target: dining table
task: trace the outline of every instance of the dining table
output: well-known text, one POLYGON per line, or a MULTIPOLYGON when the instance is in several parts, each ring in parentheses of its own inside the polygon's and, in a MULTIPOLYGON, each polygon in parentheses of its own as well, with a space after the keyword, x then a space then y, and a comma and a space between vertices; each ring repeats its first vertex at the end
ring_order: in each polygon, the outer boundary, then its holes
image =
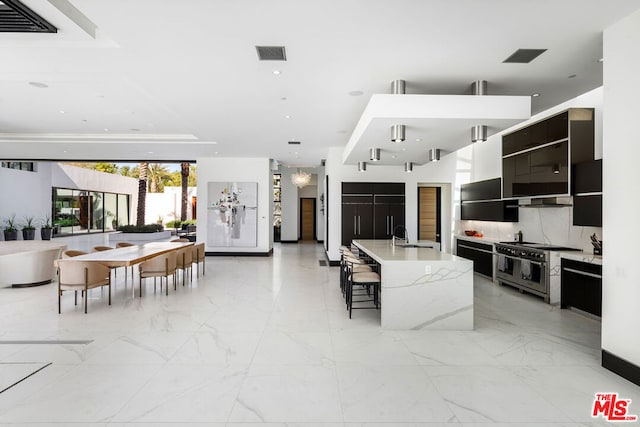
POLYGON ((138 245, 116 248, 109 250, 93 252, 69 258, 63 258, 55 261, 56 266, 66 262, 83 261, 87 261, 96 262, 111 267, 126 267, 135 265, 143 262, 161 254, 191 246, 193 246, 195 242, 150 242, 142 245, 138 245))

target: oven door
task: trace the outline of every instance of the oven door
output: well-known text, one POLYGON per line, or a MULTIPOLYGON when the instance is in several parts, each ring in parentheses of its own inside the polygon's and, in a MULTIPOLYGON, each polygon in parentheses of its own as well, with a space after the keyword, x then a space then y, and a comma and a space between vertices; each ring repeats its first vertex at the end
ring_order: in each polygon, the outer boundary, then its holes
POLYGON ((548 293, 546 275, 546 262, 533 261, 524 259, 520 259, 516 264, 516 270, 514 274, 518 283, 523 286, 546 296, 548 293))
POLYGON ((515 265, 519 259, 506 255, 497 253, 496 260, 496 278, 498 279, 505 280, 510 282, 514 282, 516 278, 514 274, 515 270, 515 265))

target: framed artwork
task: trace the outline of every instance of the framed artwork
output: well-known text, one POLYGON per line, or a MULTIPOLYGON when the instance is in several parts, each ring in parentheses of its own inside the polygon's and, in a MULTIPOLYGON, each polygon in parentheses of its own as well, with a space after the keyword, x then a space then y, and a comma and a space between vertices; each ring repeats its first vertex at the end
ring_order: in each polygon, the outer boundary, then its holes
POLYGON ((207 216, 207 245, 211 247, 257 247, 257 182, 209 182, 207 186, 208 197, 207 216))

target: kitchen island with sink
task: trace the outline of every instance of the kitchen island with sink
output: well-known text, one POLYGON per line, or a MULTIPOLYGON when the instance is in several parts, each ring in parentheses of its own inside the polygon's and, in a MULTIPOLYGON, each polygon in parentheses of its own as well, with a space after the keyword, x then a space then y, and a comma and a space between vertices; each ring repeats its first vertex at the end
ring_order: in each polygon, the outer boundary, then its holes
POLYGON ((354 240, 353 244, 379 264, 381 279, 381 323, 384 330, 473 330, 473 262, 432 248, 425 242, 420 241, 408 246, 392 245, 391 240, 354 240))

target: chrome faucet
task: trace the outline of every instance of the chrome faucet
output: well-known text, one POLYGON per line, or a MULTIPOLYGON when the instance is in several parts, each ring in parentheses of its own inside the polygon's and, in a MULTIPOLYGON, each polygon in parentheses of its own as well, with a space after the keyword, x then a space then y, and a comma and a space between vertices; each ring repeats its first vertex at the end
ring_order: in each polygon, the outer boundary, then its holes
POLYGON ((408 233, 406 229, 403 225, 396 225, 393 230, 392 235, 392 246, 395 247, 397 238, 400 239, 400 238, 396 236, 396 231, 400 228, 403 232, 403 237, 405 244, 409 243, 408 233))

